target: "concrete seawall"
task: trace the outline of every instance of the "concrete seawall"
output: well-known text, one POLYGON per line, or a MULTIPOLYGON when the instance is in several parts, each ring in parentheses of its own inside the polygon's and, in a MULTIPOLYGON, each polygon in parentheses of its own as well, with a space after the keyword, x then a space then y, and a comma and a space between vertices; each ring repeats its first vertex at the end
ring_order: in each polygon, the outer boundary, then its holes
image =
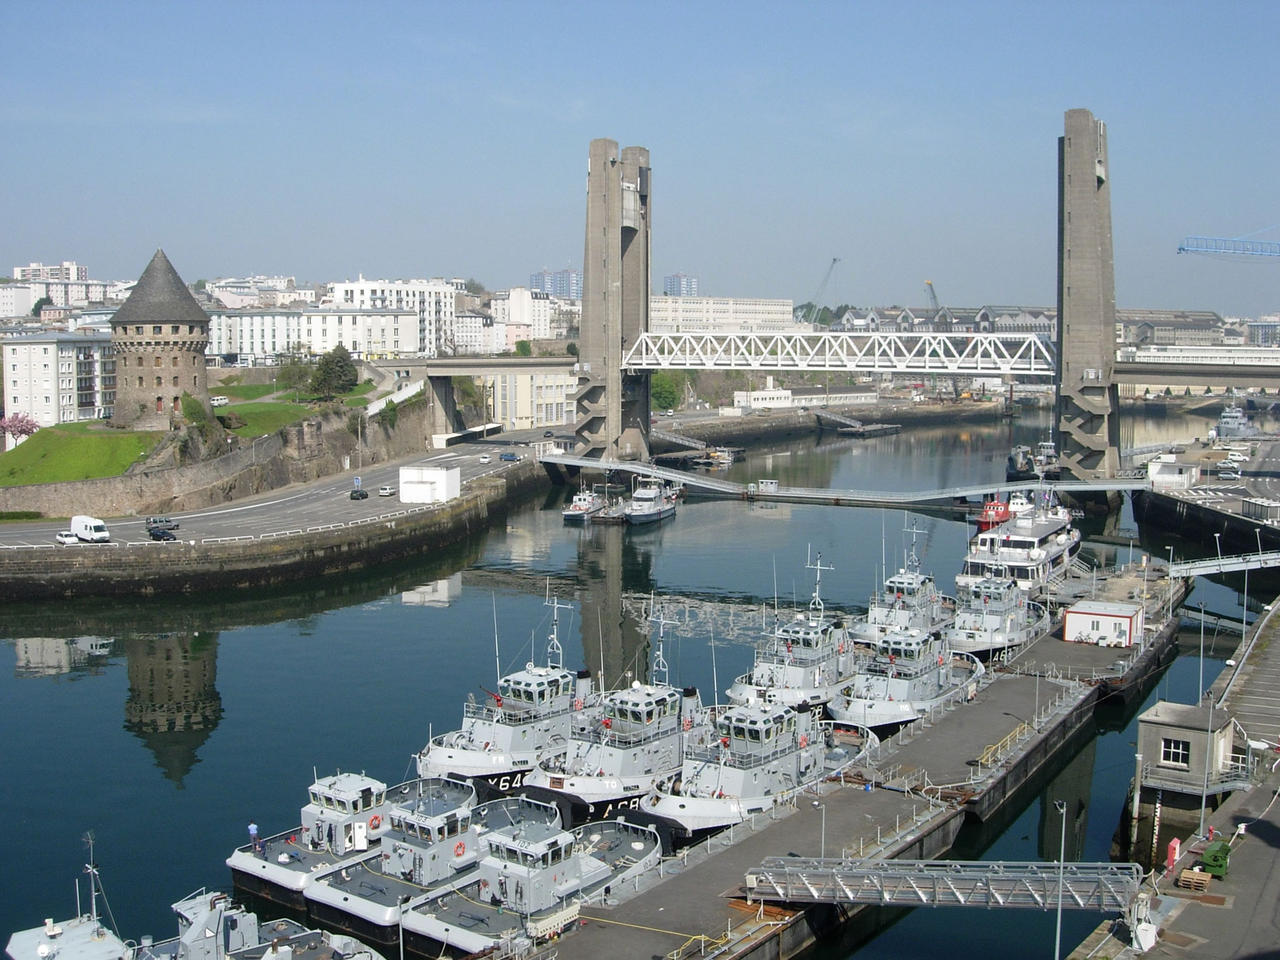
POLYGON ((401 515, 365 521, 323 530, 300 531, 279 536, 218 541, 94 545, 65 550, 57 546, 0 550, 0 593, 30 599, 68 598, 81 596, 192 593, 221 589, 253 588, 339 573, 423 553, 461 540, 505 513, 510 498, 539 485, 540 468, 520 463, 505 476, 485 478, 469 484, 463 497, 444 505, 395 512, 401 515))

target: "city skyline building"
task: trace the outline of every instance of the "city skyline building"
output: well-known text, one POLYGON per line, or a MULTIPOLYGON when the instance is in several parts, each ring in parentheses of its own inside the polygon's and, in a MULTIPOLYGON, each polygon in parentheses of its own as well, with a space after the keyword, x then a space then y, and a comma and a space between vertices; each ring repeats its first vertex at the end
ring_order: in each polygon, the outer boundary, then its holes
POLYGON ((583 272, 572 267, 553 272, 545 268, 529 276, 529 289, 543 292, 562 299, 581 300, 583 292, 583 272))
MULTIPOLYGON (((115 403, 116 383, 116 363, 111 337, 105 333, 70 333, 62 331, 45 331, 6 338, 1 343, 3 359, 3 399, 5 413, 25 413, 42 427, 65 423, 99 419, 112 415, 115 403)), ((3 450, 13 449, 17 442, 5 434, 3 450)))
POLYGON ((699 282, 698 277, 678 273, 671 275, 665 276, 663 282, 663 295, 671 297, 697 297, 699 293, 699 282))

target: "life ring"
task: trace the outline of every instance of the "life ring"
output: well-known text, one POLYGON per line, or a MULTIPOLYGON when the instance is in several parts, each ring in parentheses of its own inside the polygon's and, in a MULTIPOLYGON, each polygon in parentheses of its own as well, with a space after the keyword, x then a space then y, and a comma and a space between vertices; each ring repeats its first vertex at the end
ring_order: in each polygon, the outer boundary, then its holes
POLYGON ((375 814, 368 820, 368 825, 371 830, 376 830, 380 828, 382 824, 382 819, 380 815, 375 814))
POLYGON ((808 747, 809 739, 806 734, 802 734, 799 738, 799 746, 802 748, 808 747))
POLYGON ((684 731, 689 731, 692 727, 692 721, 691 717, 686 716, 682 722, 682 727, 684 731))
POLYGON ((580 697, 574 700, 574 711, 581 711, 583 708, 583 701, 580 697))
POLYGON ((466 847, 463 841, 456 842, 454 849, 454 853, 455 857, 461 857, 465 853, 466 847))

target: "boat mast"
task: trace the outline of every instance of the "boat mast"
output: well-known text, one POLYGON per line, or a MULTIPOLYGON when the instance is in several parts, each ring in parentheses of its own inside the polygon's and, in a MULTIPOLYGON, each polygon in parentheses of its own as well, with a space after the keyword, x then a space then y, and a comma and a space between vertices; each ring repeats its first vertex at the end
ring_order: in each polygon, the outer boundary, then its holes
POLYGON ((820 596, 820 587, 822 570, 834 570, 834 566, 823 566, 821 562, 821 551, 816 554, 816 560, 811 560, 807 556, 806 569, 812 569, 816 572, 814 589, 810 605, 810 610, 819 620, 824 612, 824 606, 820 596))
POLYGON ((571 605, 558 603, 558 598, 549 594, 549 577, 548 579, 548 596, 543 605, 553 606, 553 617, 551 629, 548 639, 547 658, 547 666, 556 669, 563 669, 563 653, 561 645, 558 639, 558 609, 569 609, 571 605))
POLYGON ((651 596, 651 621, 658 624, 659 632, 651 670, 650 682, 654 685, 668 685, 668 665, 664 656, 663 648, 665 625, 677 623, 664 618, 660 606, 656 605, 651 596))

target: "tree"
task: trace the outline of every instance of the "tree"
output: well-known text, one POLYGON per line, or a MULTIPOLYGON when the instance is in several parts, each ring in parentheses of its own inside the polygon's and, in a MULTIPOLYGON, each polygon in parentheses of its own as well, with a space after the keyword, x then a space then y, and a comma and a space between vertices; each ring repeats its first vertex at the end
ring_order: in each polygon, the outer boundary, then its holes
POLYGON ((0 419, 0 432, 16 440, 24 440, 38 430, 39 426, 34 419, 22 412, 16 412, 0 419))
POLYGON ((566 353, 572 356, 579 356, 579 349, 576 342, 569 342, 566 347, 566 353))
POLYGON ((291 358, 279 366, 275 379, 279 388, 286 391, 291 390, 295 391, 295 402, 297 398, 297 389, 307 382, 312 373, 311 365, 296 358, 291 358))
POLYGON ((333 350, 321 357, 311 377, 309 388, 313 394, 326 399, 330 399, 355 387, 358 381, 358 376, 355 364, 346 348, 339 343, 333 350))
POLYGON ((532 345, 530 341, 526 340, 517 340, 515 344, 515 352, 517 356, 524 357, 532 357, 532 345))
POLYGON ((39 316, 42 308, 47 305, 52 305, 53 303, 52 298, 45 296, 38 299, 33 306, 31 313, 31 316, 39 316))
POLYGON ((482 282, 474 278, 468 278, 464 284, 466 292, 473 294, 480 294, 486 292, 486 289, 482 282))
POLYGON ((667 372, 659 372, 652 375, 650 382, 650 396, 653 409, 673 409, 678 403, 680 396, 680 386, 673 375, 667 372))

